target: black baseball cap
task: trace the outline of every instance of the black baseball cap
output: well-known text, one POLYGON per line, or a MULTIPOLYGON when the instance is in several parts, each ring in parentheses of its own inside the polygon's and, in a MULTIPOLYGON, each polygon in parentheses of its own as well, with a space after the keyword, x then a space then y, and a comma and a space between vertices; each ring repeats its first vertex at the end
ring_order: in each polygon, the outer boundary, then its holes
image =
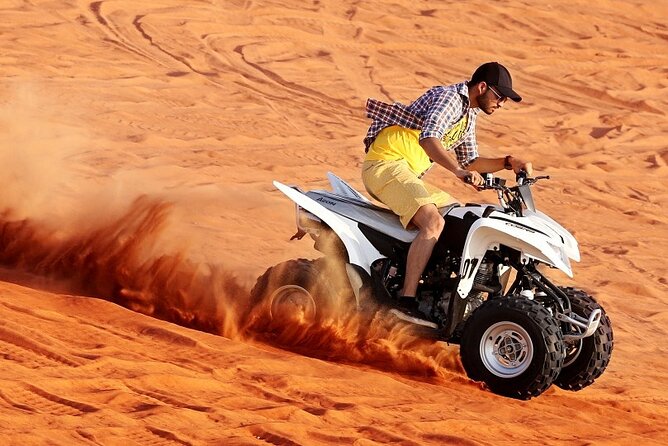
POLYGON ((507 68, 497 62, 489 62, 478 67, 472 76, 470 83, 474 85, 483 81, 496 88, 500 94, 509 98, 516 102, 520 102, 523 98, 512 89, 512 79, 510 73, 507 68))

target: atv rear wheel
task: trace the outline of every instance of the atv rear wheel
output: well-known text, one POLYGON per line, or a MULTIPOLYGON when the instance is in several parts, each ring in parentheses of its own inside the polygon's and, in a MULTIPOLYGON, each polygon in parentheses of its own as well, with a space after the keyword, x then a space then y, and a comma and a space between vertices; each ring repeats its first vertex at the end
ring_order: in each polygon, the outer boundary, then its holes
POLYGON ((269 268, 258 279, 250 294, 249 310, 245 326, 255 329, 265 329, 277 326, 283 326, 293 323, 313 324, 320 322, 335 304, 333 287, 322 271, 323 262, 304 259, 298 259, 284 262, 269 268))
POLYGON ((518 399, 527 399, 539 395, 549 387, 558 375, 563 364, 564 354, 562 333, 555 318, 539 303, 518 296, 486 301, 471 315, 463 329, 460 353, 464 368, 471 379, 485 382, 494 393, 518 399))
POLYGON ((598 328, 593 335, 583 339, 571 342, 566 342, 566 356, 562 370, 554 384, 566 390, 578 391, 592 384, 605 370, 610 360, 613 347, 613 334, 610 320, 605 313, 603 309, 594 298, 583 291, 570 287, 561 289, 569 298, 572 311, 586 319, 596 309, 600 309, 602 313, 598 328))

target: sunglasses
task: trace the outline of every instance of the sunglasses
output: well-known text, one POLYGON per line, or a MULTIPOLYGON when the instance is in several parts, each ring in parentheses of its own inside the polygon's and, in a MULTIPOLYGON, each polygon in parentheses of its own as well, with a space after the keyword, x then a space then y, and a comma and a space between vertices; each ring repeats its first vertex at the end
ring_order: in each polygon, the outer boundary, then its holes
POLYGON ((497 100, 497 104, 501 104, 505 102, 507 98, 496 91, 497 90, 490 85, 487 85, 489 90, 496 96, 497 100))

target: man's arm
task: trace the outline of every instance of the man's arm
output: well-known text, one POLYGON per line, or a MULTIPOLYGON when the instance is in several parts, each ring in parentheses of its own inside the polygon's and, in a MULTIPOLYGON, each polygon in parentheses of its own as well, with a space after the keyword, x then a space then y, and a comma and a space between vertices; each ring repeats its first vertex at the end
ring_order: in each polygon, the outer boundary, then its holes
POLYGON ((524 161, 515 157, 508 155, 509 156, 498 158, 484 158, 480 157, 468 165, 468 169, 486 173, 496 172, 505 169, 512 170, 517 173, 522 170, 526 171, 528 175, 532 175, 533 171, 532 163, 524 161))
POLYGON ((467 177, 471 176, 471 184, 478 186, 483 184, 483 180, 479 173, 473 169, 469 170, 461 169, 459 165, 452 155, 448 154, 439 139, 434 137, 429 137, 420 140, 420 144, 429 158, 454 174, 463 181, 466 181, 467 177))

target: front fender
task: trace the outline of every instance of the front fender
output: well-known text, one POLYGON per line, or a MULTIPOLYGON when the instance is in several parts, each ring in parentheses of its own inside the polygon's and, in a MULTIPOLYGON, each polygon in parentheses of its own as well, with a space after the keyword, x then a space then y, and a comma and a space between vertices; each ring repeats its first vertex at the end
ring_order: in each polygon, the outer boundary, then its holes
POLYGON ((564 249, 555 242, 551 243, 550 238, 543 234, 527 227, 515 224, 510 221, 488 218, 481 218, 471 225, 463 250, 460 271, 460 278, 457 291, 461 298, 465 298, 472 289, 475 276, 485 254, 489 250, 498 250, 501 245, 507 246, 520 252, 524 259, 535 259, 558 268, 570 277, 573 276, 568 256, 564 249))
POLYGON ((533 224, 539 224, 549 230, 553 231, 560 236, 563 242, 564 249, 569 258, 577 262, 580 262, 580 254, 577 241, 570 232, 557 222, 547 215, 537 210, 533 212, 525 209, 524 216, 533 222, 533 224))

